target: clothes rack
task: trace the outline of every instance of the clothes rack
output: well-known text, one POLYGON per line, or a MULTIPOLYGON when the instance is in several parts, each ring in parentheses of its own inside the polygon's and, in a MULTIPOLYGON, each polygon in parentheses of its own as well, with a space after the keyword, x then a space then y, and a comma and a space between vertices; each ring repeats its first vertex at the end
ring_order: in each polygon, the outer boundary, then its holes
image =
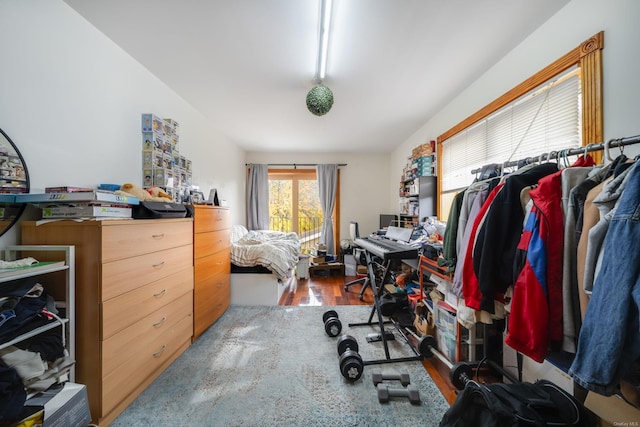
MULTIPOLYGON (((270 163, 266 165, 269 166, 288 167, 292 167, 295 169, 298 167, 314 167, 318 165, 319 164, 313 163, 270 163)), ((343 163, 339 164, 336 165, 339 167, 344 167, 348 165, 344 163, 343 163)), ((253 164, 249 163, 246 163, 245 166, 250 166, 253 164)))
MULTIPOLYGON (((639 135, 629 137, 608 139, 605 143, 590 144, 582 147, 566 149, 558 151, 552 151, 549 153, 543 153, 537 157, 530 157, 514 161, 509 161, 500 165, 504 168, 517 166, 523 163, 527 164, 536 161, 544 161, 561 155, 568 156, 584 154, 586 153, 604 150, 608 158, 608 150, 611 148, 623 147, 629 145, 640 143, 640 135, 639 135)), ((472 174, 476 174, 482 171, 482 167, 471 171, 472 174)))

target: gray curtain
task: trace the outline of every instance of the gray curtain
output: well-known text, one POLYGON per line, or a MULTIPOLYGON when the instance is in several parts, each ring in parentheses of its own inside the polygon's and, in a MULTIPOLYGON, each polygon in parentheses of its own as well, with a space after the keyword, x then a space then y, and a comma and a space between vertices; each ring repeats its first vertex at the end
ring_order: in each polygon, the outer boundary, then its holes
POLYGON ((318 164, 316 167, 319 189, 319 196, 324 218, 321 235, 321 241, 325 243, 327 247, 327 253, 331 254, 335 254, 335 246, 332 219, 332 214, 334 210, 337 188, 337 178, 338 164, 318 164))
POLYGON ((250 230, 269 230, 269 199, 268 176, 268 165, 262 164, 252 164, 248 166, 249 172, 247 198, 247 228, 250 230))

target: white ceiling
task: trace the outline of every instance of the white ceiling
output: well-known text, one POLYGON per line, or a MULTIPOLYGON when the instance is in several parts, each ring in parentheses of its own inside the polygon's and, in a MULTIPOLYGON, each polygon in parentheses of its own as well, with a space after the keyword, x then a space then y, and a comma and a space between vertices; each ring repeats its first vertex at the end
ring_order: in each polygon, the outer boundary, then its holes
POLYGON ((319 0, 65 0, 68 4, 210 120, 211 124, 248 151, 291 152, 389 152, 419 129, 429 118, 570 0, 335 0, 327 72, 324 82, 334 92, 335 102, 330 112, 320 117, 312 115, 306 108, 305 95, 314 85, 319 33, 319 0))

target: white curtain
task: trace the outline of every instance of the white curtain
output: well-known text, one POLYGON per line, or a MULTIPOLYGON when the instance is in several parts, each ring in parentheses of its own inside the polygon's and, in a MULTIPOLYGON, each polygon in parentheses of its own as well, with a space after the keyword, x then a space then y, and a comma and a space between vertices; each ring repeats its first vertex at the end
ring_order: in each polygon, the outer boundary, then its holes
POLYGON ((268 176, 268 165, 262 164, 250 164, 249 169, 247 200, 247 228, 250 230, 269 230, 269 199, 268 176))
POLYGON ((321 241, 325 243, 327 247, 327 253, 335 254, 335 245, 332 218, 332 214, 334 210, 337 190, 337 178, 338 164, 318 164, 316 167, 319 190, 319 194, 320 202, 323 213, 323 223, 321 235, 321 241))

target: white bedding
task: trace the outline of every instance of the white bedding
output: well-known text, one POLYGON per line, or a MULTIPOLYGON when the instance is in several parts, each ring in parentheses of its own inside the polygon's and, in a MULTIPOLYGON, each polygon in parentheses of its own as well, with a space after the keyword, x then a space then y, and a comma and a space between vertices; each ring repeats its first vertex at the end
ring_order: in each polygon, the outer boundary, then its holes
POLYGON ((261 265, 273 272, 279 280, 290 277, 293 269, 297 264, 300 251, 300 243, 297 234, 293 232, 288 233, 268 230, 248 231, 243 226, 233 226, 231 234, 231 263, 241 267, 249 267, 261 265))

